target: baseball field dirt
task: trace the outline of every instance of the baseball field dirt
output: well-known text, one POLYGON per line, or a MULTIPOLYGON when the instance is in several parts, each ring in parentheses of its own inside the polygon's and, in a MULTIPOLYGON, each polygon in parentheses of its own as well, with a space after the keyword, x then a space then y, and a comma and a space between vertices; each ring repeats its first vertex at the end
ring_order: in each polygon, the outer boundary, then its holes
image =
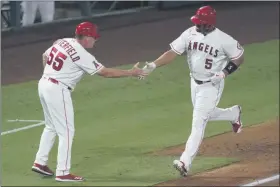
MULTIPOLYGON (((229 157, 241 159, 240 161, 228 166, 179 179, 158 184, 158 186, 181 186, 216 185, 238 185, 262 178, 271 176, 279 173, 279 118, 267 122, 247 128, 240 134, 228 133, 205 139, 200 148, 199 154, 211 157, 229 157)), ((127 27, 102 31, 102 37, 94 50, 95 57, 107 66, 112 66, 150 60, 154 59, 168 48, 168 44, 187 28, 191 25, 189 18, 194 12, 197 7, 193 7, 188 9, 172 10, 160 13, 165 15, 172 14, 173 17, 155 22, 145 23, 127 27)), ((231 7, 226 5, 220 6, 217 5, 218 27, 235 37, 242 44, 246 44, 265 41, 273 39, 279 39, 279 6, 278 2, 264 2, 260 3, 252 2, 239 7, 238 5, 231 7)), ((42 74, 41 55, 46 48, 56 39, 55 35, 51 40, 34 43, 22 46, 15 46, 7 48, 2 48, 2 84, 10 84, 32 80, 38 80, 42 74)), ((185 145, 180 145, 163 150, 152 154, 165 155, 180 155, 185 145)), ((68 33, 64 36, 70 37, 69 32, 69 28, 61 28, 61 32, 68 33)), ((274 181, 265 185, 269 184, 275 186, 279 186, 279 181, 274 181)), ((37 33, 27 35, 32 38, 37 37, 37 33)), ((75 24, 72 28, 74 34, 75 24)))
MULTIPOLYGON (((199 151, 198 155, 212 157, 234 157, 239 159, 240 161, 225 167, 205 172, 195 175, 191 175, 185 178, 181 178, 181 179, 158 184, 158 186, 197 186, 195 185, 204 186, 214 185, 216 186, 235 185, 245 184, 264 177, 269 177, 278 173, 279 173, 279 119, 271 121, 245 128, 241 134, 227 133, 213 137, 204 139, 199 151)), ((186 145, 182 145, 173 147, 157 152, 151 153, 154 155, 167 155, 180 156, 186 145)), ((279 184, 279 181, 275 182, 272 182, 271 185, 279 184)))

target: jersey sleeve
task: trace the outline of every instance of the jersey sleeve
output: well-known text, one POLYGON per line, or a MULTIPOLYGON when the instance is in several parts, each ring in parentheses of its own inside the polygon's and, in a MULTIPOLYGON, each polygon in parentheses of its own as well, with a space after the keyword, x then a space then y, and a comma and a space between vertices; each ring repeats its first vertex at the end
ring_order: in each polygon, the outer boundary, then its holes
POLYGON ((226 55, 227 55, 230 60, 234 60, 240 58, 238 57, 242 56, 243 52, 244 52, 244 48, 240 45, 238 41, 233 38, 228 38, 223 46, 223 49, 226 55))
POLYGON ((186 41, 184 35, 184 33, 181 34, 181 35, 172 42, 170 44, 171 49, 176 53, 179 55, 180 55, 184 53, 186 49, 186 41))
POLYGON ((104 67, 102 64, 97 61, 95 57, 85 50, 81 50, 83 51, 80 51, 80 59, 74 62, 78 66, 87 73, 91 75, 93 75, 97 73, 99 71, 104 67))

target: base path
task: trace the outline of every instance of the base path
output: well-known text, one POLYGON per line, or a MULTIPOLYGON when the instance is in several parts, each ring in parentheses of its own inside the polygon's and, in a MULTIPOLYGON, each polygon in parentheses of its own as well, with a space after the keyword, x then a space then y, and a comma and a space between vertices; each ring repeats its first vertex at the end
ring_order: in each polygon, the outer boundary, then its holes
MULTIPOLYGON (((192 186, 196 185, 201 186, 212 185, 219 186, 234 185, 236 186, 250 183, 257 179, 261 179, 272 176, 279 173, 279 119, 250 127, 244 128, 241 134, 236 134, 232 132, 204 139, 199 151, 198 156, 201 155, 207 157, 228 157, 241 159, 240 161, 234 164, 207 172, 200 173, 196 175, 189 175, 188 177, 159 184, 159 186, 192 186)), ((184 149, 185 145, 173 147, 152 154, 161 155, 165 155, 180 156, 184 149)), ((279 180, 270 182, 271 185, 279 184, 279 180)))

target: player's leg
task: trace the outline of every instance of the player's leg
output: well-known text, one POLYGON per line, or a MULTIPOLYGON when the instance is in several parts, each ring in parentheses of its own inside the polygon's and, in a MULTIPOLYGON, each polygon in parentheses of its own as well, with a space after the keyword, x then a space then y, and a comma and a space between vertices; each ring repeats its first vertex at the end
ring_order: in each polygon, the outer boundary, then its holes
POLYGON ((46 175, 53 175, 53 173, 47 166, 47 165, 49 154, 53 146, 55 141, 56 133, 50 113, 47 102, 45 100, 46 95, 49 94, 46 90, 46 82, 43 81, 45 80, 40 80, 38 86, 38 90, 39 96, 43 110, 44 114, 45 122, 45 127, 41 136, 39 147, 34 163, 33 167, 32 165, 32 170, 39 173, 46 175))
POLYGON ((70 174, 71 160, 71 156, 72 144, 74 136, 75 129, 74 126, 74 113, 72 101, 71 97, 71 93, 69 90, 65 89, 61 89, 59 93, 56 95, 56 99, 58 100, 53 107, 52 113, 55 117, 56 120, 55 125, 56 131, 58 135, 59 139, 58 150, 57 161, 56 176, 56 180, 59 181, 81 181, 84 179, 81 177, 70 174))
POLYGON ((181 156, 179 161, 177 160, 174 161, 174 166, 180 171, 181 175, 185 176, 187 172, 190 168, 191 164, 197 153, 204 136, 204 132, 211 112, 215 109, 220 99, 221 93, 223 90, 223 81, 219 85, 213 86, 210 82, 202 85, 192 84, 192 89, 196 89, 195 101, 193 113, 192 128, 191 133, 186 143, 185 149, 181 156))
MULTIPOLYGON (((180 160, 175 160, 173 164, 175 168, 179 171, 182 176, 186 176, 187 174, 187 170, 189 169, 187 165, 185 165, 185 163, 181 161, 182 160, 184 160, 181 158, 186 158, 187 156, 187 154, 186 149, 182 154, 180 158, 180 160)), ((196 95, 198 90, 198 86, 193 79, 190 80, 191 90, 191 97, 193 108, 195 107, 195 103, 196 95)))
POLYGON ((215 109, 210 115, 209 121, 229 121, 232 126, 232 128, 233 132, 238 133, 240 133, 242 130, 243 124, 242 126, 241 115, 241 106, 237 105, 235 105, 229 108, 224 109, 220 108, 215 108, 215 109))
POLYGON ((41 136, 40 142, 39 149, 36 155, 36 159, 35 162, 42 165, 47 165, 48 157, 49 154, 54 144, 56 136, 56 132, 53 126, 51 119, 50 114, 48 110, 47 105, 43 98, 40 98, 43 108, 45 119, 45 127, 41 136))
POLYGON ((21 5, 22 5, 23 16, 22 19, 22 25, 25 26, 33 24, 35 19, 37 9, 38 5, 38 2, 36 1, 23 1, 21 5))
POLYGON ((43 22, 49 22, 53 20, 55 12, 55 2, 53 1, 43 1, 39 2, 39 9, 42 21, 43 22))
MULTIPOLYGON (((186 176, 187 175, 187 171, 188 169, 184 162, 181 161, 181 159, 179 160, 174 160, 173 164, 175 168, 179 171, 182 176, 186 176)), ((191 97, 193 108, 195 105, 195 99, 197 91, 197 85, 192 78, 190 82, 191 88, 191 97)), ((181 156, 181 158, 183 158, 187 157, 186 153, 188 152, 184 151, 181 156)))
POLYGON ((59 125, 56 126, 59 138, 58 153, 57 162, 57 169, 56 174, 57 176, 66 175, 70 173, 71 157, 71 153, 72 143, 74 135, 74 115, 71 96, 70 97, 70 92, 67 90, 63 89, 60 94, 61 100, 60 102, 61 104, 59 108, 58 107, 56 112, 58 120, 59 125))
POLYGON ((193 108, 195 106, 195 102, 197 90, 197 85, 193 79, 192 78, 190 82, 191 88, 191 97, 193 108))
MULTIPOLYGON (((228 121, 231 123, 233 131, 236 133, 237 133, 241 132, 242 128, 241 115, 241 107, 238 105, 234 105, 234 106, 227 108, 221 108, 215 107, 215 109, 211 112, 209 117, 209 121, 228 121)), ((220 85, 220 86, 224 87, 224 83, 220 85)), ((219 96, 220 99, 221 97, 222 91, 219 96)))
POLYGON ((211 112, 210 116, 209 121, 233 121, 237 119, 239 115, 240 111, 240 109, 238 105, 234 105, 234 106, 227 108, 220 108, 216 107, 213 112, 211 112))

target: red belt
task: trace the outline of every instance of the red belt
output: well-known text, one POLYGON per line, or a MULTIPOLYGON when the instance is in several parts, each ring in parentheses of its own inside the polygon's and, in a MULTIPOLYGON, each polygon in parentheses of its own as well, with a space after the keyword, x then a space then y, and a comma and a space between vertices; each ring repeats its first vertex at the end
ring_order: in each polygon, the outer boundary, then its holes
MULTIPOLYGON (((51 77, 47 78, 48 80, 55 84, 59 84, 59 81, 53 78, 49 78, 51 77)), ((69 86, 65 85, 67 88, 67 89, 71 91, 72 90, 69 86)), ((63 83, 62 82, 62 84, 63 84, 63 83)))
POLYGON ((47 79, 55 84, 59 84, 59 83, 56 79, 50 78, 47 79))

